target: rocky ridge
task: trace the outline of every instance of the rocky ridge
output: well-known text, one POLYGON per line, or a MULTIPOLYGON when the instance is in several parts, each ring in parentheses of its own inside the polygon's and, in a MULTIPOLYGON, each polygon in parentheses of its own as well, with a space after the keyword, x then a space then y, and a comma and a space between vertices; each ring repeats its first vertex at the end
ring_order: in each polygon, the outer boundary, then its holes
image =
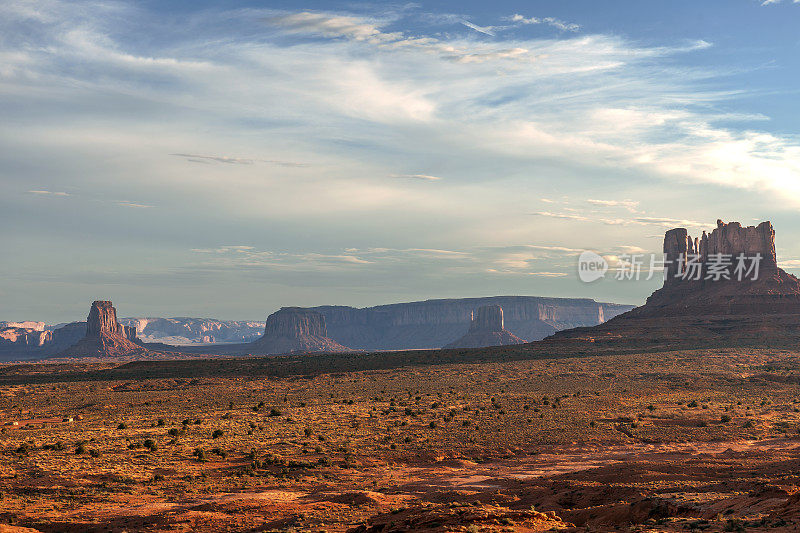
POLYGON ((445 346, 444 349, 461 348, 476 348, 517 344, 522 344, 526 342, 508 331, 504 328, 504 317, 502 307, 496 305, 480 307, 473 311, 470 326, 466 334, 459 339, 445 346))

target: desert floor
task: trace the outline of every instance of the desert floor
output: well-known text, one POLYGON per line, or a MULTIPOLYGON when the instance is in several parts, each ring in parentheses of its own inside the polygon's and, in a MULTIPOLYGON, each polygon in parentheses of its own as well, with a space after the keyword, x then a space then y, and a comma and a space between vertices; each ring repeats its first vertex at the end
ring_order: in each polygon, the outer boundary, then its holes
POLYGON ((179 377, 164 377, 142 370, 139 376, 108 380, 68 365, 0 366, 0 531, 484 531, 773 531, 800 530, 800 352, 747 348, 488 362, 273 377, 231 371, 219 376, 194 377, 191 362, 179 377))

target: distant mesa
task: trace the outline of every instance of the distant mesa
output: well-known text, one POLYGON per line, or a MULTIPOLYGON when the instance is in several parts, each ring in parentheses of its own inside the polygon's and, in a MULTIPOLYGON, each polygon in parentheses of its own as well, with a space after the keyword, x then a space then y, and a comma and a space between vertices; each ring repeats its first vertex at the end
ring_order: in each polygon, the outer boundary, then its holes
POLYGON ((117 320, 116 310, 111 301, 96 301, 92 303, 86 324, 84 337, 67 349, 56 355, 60 357, 117 357, 129 355, 145 355, 150 352, 136 341, 136 328, 121 325, 117 320))
MULTIPOLYGON (((665 277, 663 286, 648 297, 645 304, 595 327, 577 328, 556 333, 548 340, 581 339, 593 342, 607 340, 629 343, 667 341, 723 341, 748 338, 761 340, 800 337, 800 279, 778 268, 775 250, 775 232, 769 220, 747 228, 736 222, 725 223, 718 219, 717 226, 712 232, 693 239, 683 227, 667 231, 664 239, 665 277), (746 259, 759 256, 757 272, 736 272, 739 256, 746 259), (721 256, 726 265, 721 276, 712 271, 715 262, 719 265, 721 256), (695 271, 689 258, 694 258, 695 271)), ((744 265, 748 270, 754 265, 751 260, 744 265)))
POLYGON ((467 333, 459 339, 445 346, 444 349, 461 348, 478 348, 496 346, 522 344, 526 342, 508 331, 504 327, 503 309, 499 305, 481 306, 473 312, 471 322, 467 333))
POLYGON ((321 352, 329 353, 338 352, 346 352, 352 350, 327 337, 325 317, 320 313, 312 310, 296 307, 284 307, 270 315, 267 319, 263 336, 249 345, 253 354, 279 354, 321 352))

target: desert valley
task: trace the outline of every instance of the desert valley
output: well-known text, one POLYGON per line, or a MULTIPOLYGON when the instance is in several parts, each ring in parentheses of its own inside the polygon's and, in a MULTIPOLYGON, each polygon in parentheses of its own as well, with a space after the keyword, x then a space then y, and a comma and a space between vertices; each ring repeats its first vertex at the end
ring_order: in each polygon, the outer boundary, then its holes
POLYGON ((324 312, 286 307, 268 317, 262 337, 236 344, 173 345, 141 342, 134 327, 121 325, 110 302, 95 301, 76 343, 46 358, 0 366, 2 531, 754 531, 794 530, 800 527, 800 422, 799 281, 776 266, 772 225, 750 227, 721 223, 697 245, 684 231, 666 232, 666 259, 681 262, 690 246, 702 253, 763 253, 765 276, 753 281, 667 281, 644 305, 592 325, 598 313, 621 307, 582 301, 540 301, 535 327, 556 326, 543 320, 585 320, 536 342, 526 342, 505 327, 520 331, 518 306, 537 300, 508 297, 412 305, 445 309, 474 307, 471 323, 462 323, 461 337, 442 349, 351 350, 327 335, 324 312), (514 321, 504 321, 504 310, 511 307, 514 321))
POLYGON ((304 0, 0 0, 0 533, 575 533, 800 532, 800 0, 492 0, 304 0))

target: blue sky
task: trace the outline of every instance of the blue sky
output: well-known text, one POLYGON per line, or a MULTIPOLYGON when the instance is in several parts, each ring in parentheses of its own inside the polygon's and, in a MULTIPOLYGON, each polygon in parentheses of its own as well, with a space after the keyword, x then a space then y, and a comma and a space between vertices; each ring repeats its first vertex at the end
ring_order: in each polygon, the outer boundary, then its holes
POLYGON ((613 261, 622 254, 659 252, 664 230, 681 225, 696 233, 713 227, 717 217, 749 224, 769 218, 776 227, 779 258, 791 273, 800 265, 798 206, 800 202, 800 97, 800 2, 741 0, 657 2, 532 1, 383 3, 355 2, 9 2, 0 3, 0 220, 3 224, 0 291, 0 318, 60 321, 81 318, 92 299, 113 299, 123 316, 213 316, 235 319, 262 318, 282 305, 369 305, 425 298, 515 294, 584 297, 639 304, 660 281, 579 283, 575 274, 576 256, 583 249, 597 250, 613 261))

